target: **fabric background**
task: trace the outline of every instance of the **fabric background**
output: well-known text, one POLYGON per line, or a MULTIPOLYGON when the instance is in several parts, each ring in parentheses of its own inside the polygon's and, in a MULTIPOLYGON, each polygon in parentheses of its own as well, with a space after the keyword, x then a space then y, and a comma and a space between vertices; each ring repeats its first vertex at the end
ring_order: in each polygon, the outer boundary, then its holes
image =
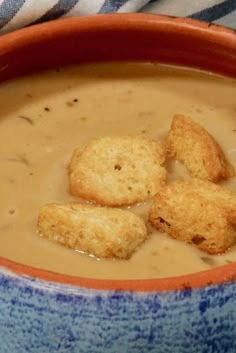
POLYGON ((0 33, 6 33, 25 26, 64 17, 68 17, 100 13, 129 12, 136 12, 155 13, 189 17, 206 21, 215 22, 229 27, 236 28, 236 0, 145 0, 0 0, 0 33))

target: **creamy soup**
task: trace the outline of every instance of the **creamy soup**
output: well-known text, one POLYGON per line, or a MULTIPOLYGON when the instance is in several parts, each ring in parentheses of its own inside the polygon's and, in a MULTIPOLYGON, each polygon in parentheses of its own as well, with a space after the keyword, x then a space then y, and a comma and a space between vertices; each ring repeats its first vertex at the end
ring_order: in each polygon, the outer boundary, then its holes
MULTIPOLYGON (((236 166, 236 103, 235 99, 236 81, 209 74, 150 63, 108 63, 104 64, 92 64, 55 70, 5 83, 0 86, 0 215, 0 255, 18 262, 40 268, 68 274, 86 277, 109 278, 115 279, 156 278, 180 275, 204 270, 236 261, 236 246, 223 255, 210 256, 194 247, 174 239, 149 227, 150 237, 135 253, 129 260, 100 260, 88 255, 65 248, 40 237, 37 232, 36 226, 38 213, 41 206, 48 203, 75 201, 68 191, 67 165, 73 151, 78 145, 82 147, 94 137, 134 134, 141 134, 164 141, 174 113, 180 113, 188 115, 207 129, 217 140, 223 148, 228 159, 236 166)), ((188 179, 189 177, 184 167, 178 163, 168 161, 169 181, 188 179)), ((149 204, 141 204, 128 208, 147 219, 149 204)), ((230 189, 236 191, 236 178, 223 183, 230 189)))

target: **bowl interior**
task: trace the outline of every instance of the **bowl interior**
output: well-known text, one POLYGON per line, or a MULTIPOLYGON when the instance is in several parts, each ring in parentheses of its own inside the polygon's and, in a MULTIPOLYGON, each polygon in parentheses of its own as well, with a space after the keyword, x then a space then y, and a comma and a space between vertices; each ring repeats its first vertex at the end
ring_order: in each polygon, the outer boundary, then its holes
MULTIPOLYGON (((236 78, 236 36, 234 31, 221 27, 187 19, 176 18, 152 15, 135 14, 117 15, 101 15, 60 20, 31 27, 5 35, 0 40, 0 82, 33 72, 56 67, 94 61, 153 61, 201 69, 236 78)), ((236 264, 231 264, 211 270, 189 275, 174 278, 147 280, 99 280, 82 278, 58 274, 15 263, 0 257, 0 265, 20 274, 24 274, 41 278, 46 280, 72 284, 91 288, 136 290, 143 291, 181 289, 192 287, 199 287, 234 280, 236 275, 236 264)))

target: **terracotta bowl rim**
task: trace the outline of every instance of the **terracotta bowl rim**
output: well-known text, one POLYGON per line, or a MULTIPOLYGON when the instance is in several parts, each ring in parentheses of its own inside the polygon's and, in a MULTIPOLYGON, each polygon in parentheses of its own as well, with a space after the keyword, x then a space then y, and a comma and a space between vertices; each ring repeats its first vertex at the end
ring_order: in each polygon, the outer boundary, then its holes
MULTIPOLYGON (((50 36, 67 31, 72 27, 77 30, 83 29, 88 31, 92 28, 117 28, 128 30, 135 26, 141 26, 143 30, 147 30, 151 28, 153 24, 164 27, 168 30, 172 30, 191 35, 198 35, 210 40, 215 40, 216 44, 225 42, 231 48, 236 49, 236 31, 222 26, 187 18, 169 16, 152 14, 133 14, 104 14, 86 16, 63 19, 56 20, 24 28, 11 33, 5 34, 0 37, 0 50, 5 50, 13 46, 17 47, 19 44, 37 41, 37 37, 35 33, 43 34, 50 33, 50 36)), ((65 285, 70 285, 100 290, 118 290, 144 292, 178 290, 190 290, 194 288, 199 288, 212 285, 218 285, 236 280, 236 262, 213 269, 196 273, 181 276, 156 279, 124 280, 113 280, 93 279, 67 275, 62 274, 35 268, 12 261, 0 256, 0 267, 21 276, 27 276, 46 281, 59 283, 65 285)), ((45 35, 46 40, 49 37, 45 35)))

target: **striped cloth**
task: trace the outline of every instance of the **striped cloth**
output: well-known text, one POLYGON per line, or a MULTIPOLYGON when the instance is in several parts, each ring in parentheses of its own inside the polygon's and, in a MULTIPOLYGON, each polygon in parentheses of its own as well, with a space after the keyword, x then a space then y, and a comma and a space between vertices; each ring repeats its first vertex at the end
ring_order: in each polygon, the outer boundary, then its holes
POLYGON ((214 22, 231 27, 236 28, 236 0, 145 0, 0 0, 0 33, 6 33, 31 24, 39 23, 59 18, 93 14, 97 13, 126 12, 136 12, 155 13, 189 17, 206 21, 214 22))

